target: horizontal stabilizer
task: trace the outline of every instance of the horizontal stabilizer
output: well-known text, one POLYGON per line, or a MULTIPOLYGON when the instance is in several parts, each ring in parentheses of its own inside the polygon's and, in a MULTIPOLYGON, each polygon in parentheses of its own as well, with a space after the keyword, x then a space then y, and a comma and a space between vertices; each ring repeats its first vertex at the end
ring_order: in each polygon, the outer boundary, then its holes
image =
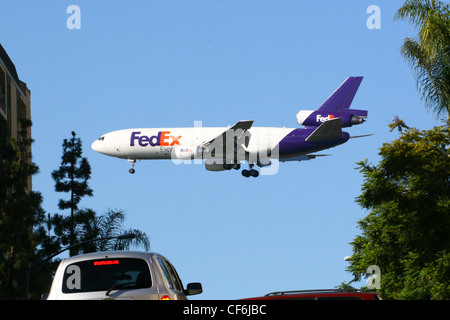
POLYGON ((342 134, 342 122, 341 118, 337 118, 329 120, 324 122, 304 140, 308 142, 313 142, 325 140, 329 140, 339 138, 341 138, 342 134))
POLYGON ((282 158, 278 159, 282 162, 297 161, 305 161, 314 159, 317 157, 321 157, 332 156, 328 154, 306 154, 308 155, 303 155, 292 157, 286 158, 282 158))
POLYGON ((367 134, 365 135, 351 136, 350 139, 361 138, 375 135, 373 134, 367 134))

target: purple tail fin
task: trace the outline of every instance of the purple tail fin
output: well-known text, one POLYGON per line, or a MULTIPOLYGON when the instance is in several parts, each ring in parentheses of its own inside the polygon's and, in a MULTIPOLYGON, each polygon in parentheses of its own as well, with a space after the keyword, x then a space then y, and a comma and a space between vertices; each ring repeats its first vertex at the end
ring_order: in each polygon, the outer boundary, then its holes
POLYGON ((297 122, 301 125, 308 127, 318 127, 325 121, 335 118, 342 118, 342 127, 348 127, 363 123, 368 113, 366 110, 358 110, 349 108, 364 77, 348 77, 341 85, 316 111, 306 110, 300 110, 297 115, 297 122))
POLYGON ((363 79, 363 77, 348 77, 341 85, 317 110, 321 112, 330 112, 335 111, 341 109, 348 109, 350 106, 363 79))

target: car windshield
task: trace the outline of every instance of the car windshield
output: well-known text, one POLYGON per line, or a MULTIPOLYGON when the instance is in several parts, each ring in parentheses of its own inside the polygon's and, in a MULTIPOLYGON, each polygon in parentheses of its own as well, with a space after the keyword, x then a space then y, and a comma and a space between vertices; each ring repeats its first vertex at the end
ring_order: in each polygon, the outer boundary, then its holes
POLYGON ((100 291, 107 291, 112 288, 123 289, 129 289, 148 288, 152 286, 152 282, 148 264, 145 260, 133 258, 107 258, 109 259, 88 260, 71 264, 66 267, 63 280, 62 289, 63 293, 74 293, 100 291))

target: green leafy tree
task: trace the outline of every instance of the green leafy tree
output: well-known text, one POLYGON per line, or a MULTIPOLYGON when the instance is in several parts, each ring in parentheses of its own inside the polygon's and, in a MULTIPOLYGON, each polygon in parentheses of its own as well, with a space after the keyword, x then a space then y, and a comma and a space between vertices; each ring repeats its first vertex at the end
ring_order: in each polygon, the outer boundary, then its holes
MULTIPOLYGON (((76 232, 75 232, 77 220, 82 220, 87 218, 81 216, 85 211, 78 211, 78 205, 82 198, 86 196, 92 196, 93 192, 88 183, 91 173, 91 168, 87 158, 82 157, 82 144, 81 139, 76 137, 76 133, 72 130, 72 138, 68 140, 64 138, 63 145, 63 153, 60 168, 52 172, 52 177, 55 182, 55 190, 58 192, 70 193, 70 199, 66 200, 60 199, 58 206, 60 210, 70 209, 70 219, 64 219, 57 216, 55 222, 60 223, 56 229, 62 236, 62 243, 72 245, 76 243, 76 232), (68 235, 64 232, 68 230, 68 235)), ((73 248, 70 252, 71 256, 77 253, 77 249, 73 248)))
MULTIPOLYGON (((353 253, 348 271, 354 275, 354 281, 359 281, 365 274, 367 267, 376 264, 381 270, 381 293, 384 299, 450 299, 450 134, 448 124, 428 130, 420 131, 414 128, 408 129, 400 134, 400 138, 384 144, 380 149, 381 162, 375 165, 360 161, 359 167, 365 179, 362 188, 362 194, 356 199, 360 206, 369 211, 368 215, 357 223, 362 233, 351 242, 353 253)), ((395 128, 405 124, 393 123, 390 128, 395 128)))
POLYGON ((418 28, 418 35, 416 39, 406 37, 401 52, 404 58, 415 71, 417 80, 417 85, 427 108, 433 110, 438 116, 447 114, 449 116, 450 104, 450 4, 435 0, 407 0, 404 4, 397 12, 395 18, 408 21, 414 26, 418 28))

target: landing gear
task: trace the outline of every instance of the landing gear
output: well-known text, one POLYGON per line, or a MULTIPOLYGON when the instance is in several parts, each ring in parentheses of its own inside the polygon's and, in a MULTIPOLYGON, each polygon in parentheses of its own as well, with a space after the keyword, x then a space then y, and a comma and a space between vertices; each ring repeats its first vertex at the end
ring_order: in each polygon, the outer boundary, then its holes
MULTIPOLYGON (((245 177, 257 177, 259 176, 259 172, 257 170, 253 169, 254 164, 250 164, 250 170, 245 170, 247 169, 242 170, 241 174, 245 177)), ((225 163, 224 162, 223 167, 225 170, 230 170, 234 169, 236 170, 240 170, 241 166, 241 164, 239 163, 229 164, 231 163, 225 163)))
POLYGON ((256 178, 257 177, 259 176, 259 172, 257 170, 253 169, 254 164, 249 164, 250 170, 245 170, 247 169, 242 170, 242 175, 247 178, 251 176, 256 178))
POLYGON ((227 170, 236 169, 234 170, 239 170, 241 166, 239 163, 231 164, 226 163, 224 164, 223 165, 224 169, 227 170))
POLYGON ((129 169, 129 173, 132 174, 136 173, 135 172, 134 166, 136 162, 136 160, 134 159, 128 159, 128 160, 131 164, 131 168, 129 169))
POLYGON ((254 169, 249 170, 243 169, 245 170, 241 170, 243 171, 241 172, 243 176, 247 178, 251 176, 256 178, 257 177, 259 176, 259 172, 258 171, 254 169))

